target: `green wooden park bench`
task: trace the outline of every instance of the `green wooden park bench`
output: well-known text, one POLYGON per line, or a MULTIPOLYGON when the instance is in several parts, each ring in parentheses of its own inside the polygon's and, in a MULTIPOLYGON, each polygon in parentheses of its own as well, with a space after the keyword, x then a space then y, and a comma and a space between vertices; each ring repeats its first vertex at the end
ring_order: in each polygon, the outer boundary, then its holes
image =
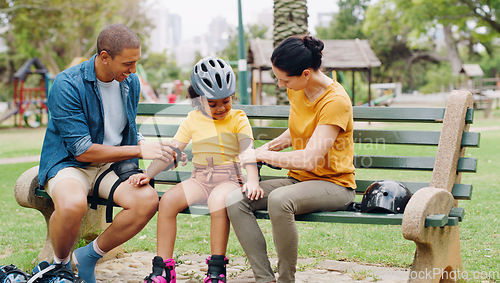
MULTIPOLYGON (((357 194, 362 195, 368 186, 375 181, 386 179, 394 179, 404 184, 413 194, 403 214, 373 213, 363 213, 352 211, 316 212, 296 216, 297 221, 391 225, 401 225, 404 238, 415 242, 417 246, 412 271, 417 272, 438 269, 445 271, 458 270, 461 264, 458 225, 464 219, 465 211, 458 206, 458 200, 471 200, 472 184, 464 184, 460 182, 462 173, 477 172, 477 159, 473 157, 465 157, 465 147, 479 147, 479 133, 468 132, 469 126, 473 121, 473 99, 469 91, 455 91, 450 95, 446 108, 428 108, 354 107, 354 118, 355 122, 354 140, 362 154, 355 153, 354 164, 358 171, 367 172, 368 178, 357 178, 357 194), (400 151, 406 154, 388 156, 380 154, 380 147, 391 146, 408 149, 400 151), (427 130, 436 126, 424 126, 425 130, 404 130, 406 124, 439 124, 440 130, 427 130), (431 156, 422 156, 416 152, 422 146, 435 148, 431 156), (389 174, 392 170, 409 179, 396 179, 389 174), (419 171, 429 172, 427 176, 414 181, 414 175, 420 176, 419 171), (383 129, 374 125, 379 124, 384 125, 383 129)), ((194 108, 186 104, 139 104, 137 121, 139 130, 147 139, 155 140, 159 138, 169 140, 173 137, 182 120, 194 108)), ((259 145, 276 137, 286 129, 289 106, 232 105, 235 109, 243 109, 251 121, 256 144, 259 145)), ((20 205, 40 210, 47 222, 53 210, 52 202, 43 189, 39 189, 35 179, 39 168, 35 167, 25 172, 19 179, 16 185, 16 198, 20 205)), ((84 219, 80 233, 80 238, 101 231, 105 227, 104 204, 95 211, 90 209, 84 219)), ((190 177, 191 173, 190 166, 184 167, 180 166, 174 170, 162 172, 154 178, 157 189, 164 185, 173 185, 190 177)), ((286 177, 286 170, 277 171, 269 168, 261 171, 261 179, 280 178, 286 177)), ((52 247, 48 235, 45 245, 39 256, 40 260, 51 259, 52 247)), ((209 214, 207 206, 192 206, 183 213, 198 214, 209 214)), ((268 211, 258 211, 254 213, 258 219, 269 219, 268 211)), ((185 151, 191 157, 189 145, 185 151)), ((164 190, 158 189, 160 198, 164 190)), ((142 166, 147 166, 147 162, 143 161, 142 166)))

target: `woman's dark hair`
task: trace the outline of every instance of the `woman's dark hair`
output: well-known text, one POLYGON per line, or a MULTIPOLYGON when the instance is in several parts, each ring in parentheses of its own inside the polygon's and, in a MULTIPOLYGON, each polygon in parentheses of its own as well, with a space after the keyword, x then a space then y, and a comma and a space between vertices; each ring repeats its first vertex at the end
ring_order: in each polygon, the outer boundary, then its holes
POLYGON ((293 36, 286 39, 275 48, 271 57, 272 65, 287 73, 288 76, 300 76, 305 69, 311 68, 316 71, 320 68, 322 61, 322 51, 324 48, 324 43, 318 39, 308 35, 303 37, 293 36))

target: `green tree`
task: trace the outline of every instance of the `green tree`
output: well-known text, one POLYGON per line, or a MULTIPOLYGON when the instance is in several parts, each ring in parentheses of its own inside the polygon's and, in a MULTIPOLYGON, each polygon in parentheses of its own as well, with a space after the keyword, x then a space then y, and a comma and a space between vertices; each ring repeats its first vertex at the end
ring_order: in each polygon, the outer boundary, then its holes
POLYGON ((406 65, 406 60, 411 57, 412 53, 408 39, 411 28, 407 25, 403 24, 401 20, 402 15, 395 10, 395 5, 392 0, 382 0, 367 9, 363 23, 362 28, 363 33, 369 40, 372 48, 382 63, 381 67, 373 70, 374 82, 402 82, 406 85, 407 78, 406 65))
MULTIPOLYGON (((238 59, 238 29, 233 29, 229 31, 229 37, 228 44, 217 56, 233 64, 233 68, 238 59)), ((266 38, 266 34, 268 33, 268 27, 263 25, 255 24, 252 24, 245 26, 244 30, 245 44, 246 45, 244 50, 249 50, 249 43, 250 39, 259 38, 266 38)), ((239 80, 239 72, 235 71, 237 80, 239 80)))
POLYGON ((8 51, 4 54, 5 58, 0 64, 4 64, 6 73, 2 73, 2 77, 11 77, 16 70, 10 66, 20 67, 28 58, 38 57, 53 75, 67 67, 74 57, 90 57, 95 51, 95 39, 104 26, 114 23, 122 23, 129 26, 141 36, 148 33, 150 26, 141 3, 134 0, 111 0, 107 1, 93 0, 75 0, 71 1, 59 0, 5 0, 0 2, 0 24, 6 31, 1 35, 8 46, 8 51))
POLYGON ((177 64, 175 60, 172 56, 168 56, 166 52, 160 53, 151 52, 141 58, 141 63, 147 75, 148 81, 157 95, 161 92, 161 85, 166 82, 177 80, 187 76, 182 73, 181 68, 177 64))
POLYGON ((458 0, 459 3, 464 5, 469 8, 470 11, 474 14, 477 21, 481 22, 481 26, 488 26, 495 30, 497 34, 500 33, 500 0, 458 0))
MULTIPOLYGON (((229 32, 229 36, 228 45, 220 52, 218 56, 228 61, 238 61, 238 29, 231 29, 229 32)), ((246 45, 244 50, 248 50, 249 46, 249 40, 251 39, 260 38, 265 39, 268 31, 268 27, 264 25, 254 24, 249 24, 244 28, 245 32, 244 36, 245 38, 245 45, 246 45)))
POLYGON ((329 26, 325 27, 317 27, 316 30, 317 36, 322 39, 346 39, 365 38, 365 37, 362 31, 362 25, 369 0, 339 0, 338 2, 339 12, 335 14, 329 26))
MULTIPOLYGON (((299 35, 304 35, 308 34, 308 24, 307 0, 274 0, 274 20, 273 41, 273 45, 276 47, 284 40, 290 36, 299 35)), ((276 88, 277 104, 288 104, 286 93, 278 88, 276 88)))

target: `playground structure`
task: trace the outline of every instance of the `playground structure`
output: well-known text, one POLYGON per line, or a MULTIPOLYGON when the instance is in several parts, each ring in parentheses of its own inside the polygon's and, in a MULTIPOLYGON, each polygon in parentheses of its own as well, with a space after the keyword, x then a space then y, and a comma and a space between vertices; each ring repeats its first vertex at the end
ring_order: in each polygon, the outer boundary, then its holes
MULTIPOLYGON (((152 103, 156 103, 158 102, 158 98, 153 89, 148 81, 146 72, 145 71, 142 66, 143 65, 138 64, 137 67, 136 73, 138 76, 140 81, 141 89, 141 94, 145 102, 152 103)), ((87 60, 87 58, 83 57, 75 57, 68 66, 67 68, 77 65, 87 60)))
POLYGON ((144 102, 152 103, 156 103, 159 102, 158 98, 153 89, 148 81, 146 72, 142 66, 142 65, 138 64, 136 70, 136 74, 138 75, 140 83, 141 89, 141 94, 145 101, 144 102))
POLYGON ((161 88, 166 95, 167 100, 169 104, 173 104, 181 101, 182 99, 182 93, 185 86, 185 84, 189 85, 189 82, 181 82, 181 80, 175 80, 172 82, 166 82, 161 84, 161 88))
MULTIPOLYGON (((371 84, 371 88, 375 90, 375 99, 371 100, 370 105, 375 106, 389 106, 392 102, 394 98, 401 95, 402 91, 402 84, 399 82, 395 83, 389 83, 371 84)), ((361 106, 368 106, 368 103, 365 103, 361 106)))
MULTIPOLYGON (((32 58, 24 63, 16 72, 13 77, 13 83, 14 87, 13 100, 9 107, 0 118, 0 123, 14 116, 14 125, 18 127, 27 126, 35 128, 40 126, 48 121, 48 109, 46 104, 49 87, 52 81, 48 71, 38 58, 32 58), (33 74, 41 76, 35 84, 32 79, 27 82, 28 77, 33 74)), ((137 74, 139 78, 141 86, 141 94, 145 102, 156 103, 159 101, 153 89, 147 79, 146 73, 140 64, 137 67, 137 74)), ((80 57, 75 57, 68 67, 76 65, 86 60, 86 58, 80 57)), ((176 90, 179 88, 176 84, 176 90)))
MULTIPOLYGON (((344 87, 351 97, 353 104, 356 103, 354 89, 355 91, 355 72, 366 72, 368 81, 368 101, 372 101, 371 86, 371 68, 381 67, 381 62, 376 56, 367 40, 353 39, 344 40, 323 40, 324 44, 322 69, 333 76, 337 76, 341 80, 344 87), (352 75, 351 86, 348 85, 344 75, 344 71, 350 71, 352 75), (342 57, 337 55, 342 53, 342 57)), ((274 83, 270 74, 271 68, 271 63, 269 59, 274 49, 272 40, 257 38, 250 40, 247 58, 251 67, 252 97, 252 104, 262 104, 262 84, 274 83)))
POLYGON ((498 108, 500 97, 500 79, 498 75, 494 78, 484 78, 484 73, 479 64, 463 64, 458 77, 458 88, 469 90, 473 95, 473 107, 477 110, 484 110, 484 115, 487 119, 491 114, 495 104, 496 104, 498 108))
POLYGON ((48 71, 38 58, 33 58, 24 63, 21 68, 17 70, 14 76, 14 85, 13 104, 0 119, 0 123, 14 115, 14 122, 16 126, 21 127, 25 125, 32 127, 38 127, 43 123, 44 119, 43 114, 48 114, 46 103, 46 99, 48 91, 48 71), (32 74, 41 75, 37 86, 27 86, 26 81, 27 77, 32 74))

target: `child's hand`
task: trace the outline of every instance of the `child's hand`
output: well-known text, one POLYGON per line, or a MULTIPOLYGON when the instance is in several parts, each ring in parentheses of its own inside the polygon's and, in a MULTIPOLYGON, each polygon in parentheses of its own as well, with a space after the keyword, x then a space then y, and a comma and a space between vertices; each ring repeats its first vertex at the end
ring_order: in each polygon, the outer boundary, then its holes
POLYGON ((264 193, 263 189, 259 186, 259 182, 250 180, 243 185, 242 190, 243 194, 246 190, 247 191, 247 195, 250 200, 257 200, 264 197, 264 193))
POLYGON ((147 184, 148 184, 151 179, 149 176, 144 173, 140 173, 130 176, 128 180, 130 184, 132 184, 136 186, 141 186, 147 184))
POLYGON ((182 166, 186 166, 188 162, 187 154, 184 152, 182 152, 182 154, 180 158, 180 161, 182 161, 182 166))

